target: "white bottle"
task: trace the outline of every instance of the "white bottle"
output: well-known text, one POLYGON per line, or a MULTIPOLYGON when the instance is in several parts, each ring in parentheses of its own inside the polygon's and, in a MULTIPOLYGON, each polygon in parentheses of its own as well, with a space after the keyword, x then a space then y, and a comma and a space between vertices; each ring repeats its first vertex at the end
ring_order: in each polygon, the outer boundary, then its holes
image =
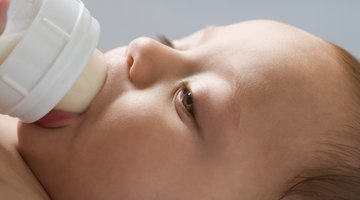
POLYGON ((98 22, 93 18, 80 0, 11 0, 6 28, 0 39, 0 113, 16 117, 27 123, 37 121, 53 109, 79 113, 85 110, 102 87, 106 78, 106 64, 102 53, 95 49, 98 41, 100 29, 98 22))

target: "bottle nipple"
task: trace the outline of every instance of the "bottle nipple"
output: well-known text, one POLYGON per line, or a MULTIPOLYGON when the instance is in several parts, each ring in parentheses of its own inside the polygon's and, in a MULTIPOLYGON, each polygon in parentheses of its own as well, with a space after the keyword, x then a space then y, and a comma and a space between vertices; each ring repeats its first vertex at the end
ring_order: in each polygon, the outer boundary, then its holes
POLYGON ((104 56, 100 51, 96 49, 93 54, 85 68, 78 78, 74 85, 72 87, 62 99, 56 106, 55 109, 58 110, 77 113, 81 113, 85 111, 89 106, 92 101, 101 89, 105 81, 107 73, 105 60, 104 56))

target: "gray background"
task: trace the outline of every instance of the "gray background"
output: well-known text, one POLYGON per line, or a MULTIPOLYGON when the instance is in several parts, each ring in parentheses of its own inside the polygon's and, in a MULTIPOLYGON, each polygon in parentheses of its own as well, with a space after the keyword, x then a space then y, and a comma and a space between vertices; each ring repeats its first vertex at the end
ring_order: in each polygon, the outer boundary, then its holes
POLYGON ((208 25, 222 25, 252 19, 259 19, 264 18, 277 20, 291 24, 301 28, 335 43, 345 48, 360 59, 360 0, 216 0, 113 0, 83 0, 86 6, 91 12, 93 16, 99 20, 102 27, 102 34, 100 40, 99 48, 104 51, 120 45, 126 45, 133 39, 140 36, 144 36, 153 37, 160 33, 165 35, 172 39, 183 37, 191 33, 208 25))

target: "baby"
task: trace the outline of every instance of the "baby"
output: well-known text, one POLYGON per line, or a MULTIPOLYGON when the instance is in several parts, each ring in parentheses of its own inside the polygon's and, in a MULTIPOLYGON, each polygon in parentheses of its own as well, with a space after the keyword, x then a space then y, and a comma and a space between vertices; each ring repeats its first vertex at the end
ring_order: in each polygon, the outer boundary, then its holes
POLYGON ((86 112, 78 115, 73 114, 50 124, 25 124, 20 122, 18 126, 19 152, 52 200, 72 199, 77 200, 106 199, 145 200, 266 200, 359 199, 360 193, 360 88, 360 65, 357 60, 340 48, 301 30, 278 22, 263 20, 257 20, 219 27, 209 27, 180 40, 170 41, 166 39, 159 41, 148 38, 138 38, 126 46, 111 51, 106 54, 108 65, 108 77, 103 89, 86 112))

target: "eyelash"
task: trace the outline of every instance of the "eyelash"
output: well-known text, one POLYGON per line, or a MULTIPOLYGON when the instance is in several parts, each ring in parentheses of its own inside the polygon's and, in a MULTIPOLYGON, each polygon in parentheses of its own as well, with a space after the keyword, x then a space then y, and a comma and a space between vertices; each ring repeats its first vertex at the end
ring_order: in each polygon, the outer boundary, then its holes
POLYGON ((157 37, 159 42, 171 48, 174 48, 174 46, 171 40, 169 39, 164 35, 158 35, 157 37))
POLYGON ((197 119, 195 117, 195 104, 193 98, 193 93, 189 86, 188 82, 183 82, 182 81, 181 86, 177 95, 178 95, 177 99, 181 105, 186 111, 193 119, 197 119), (192 105, 187 105, 184 103, 189 103, 192 105), (186 100, 185 98, 191 98, 186 100))

